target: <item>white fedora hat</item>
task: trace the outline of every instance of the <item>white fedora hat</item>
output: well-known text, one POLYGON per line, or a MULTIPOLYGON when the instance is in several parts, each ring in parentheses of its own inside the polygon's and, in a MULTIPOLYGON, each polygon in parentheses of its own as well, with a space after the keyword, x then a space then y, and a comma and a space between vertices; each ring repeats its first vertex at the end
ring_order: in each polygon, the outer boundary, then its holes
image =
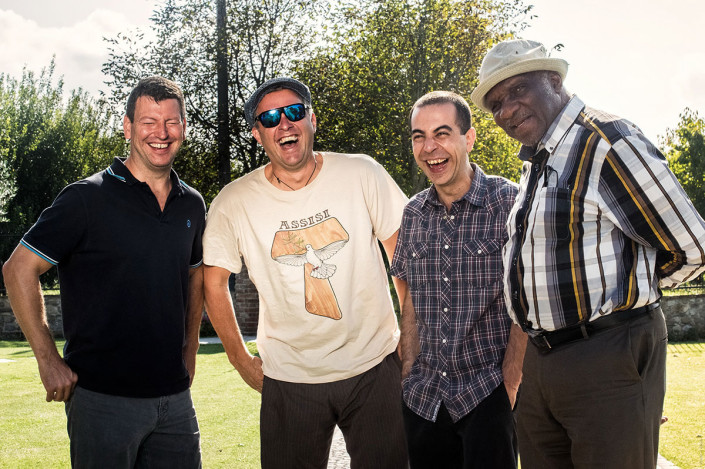
POLYGON ((491 109, 485 105, 485 96, 494 86, 506 79, 520 74, 542 70, 558 72, 563 80, 566 76, 569 64, 563 59, 548 57, 546 49, 541 43, 529 40, 508 40, 497 44, 489 50, 482 62, 479 74, 479 83, 471 94, 471 99, 474 104, 483 110, 491 113, 491 109))

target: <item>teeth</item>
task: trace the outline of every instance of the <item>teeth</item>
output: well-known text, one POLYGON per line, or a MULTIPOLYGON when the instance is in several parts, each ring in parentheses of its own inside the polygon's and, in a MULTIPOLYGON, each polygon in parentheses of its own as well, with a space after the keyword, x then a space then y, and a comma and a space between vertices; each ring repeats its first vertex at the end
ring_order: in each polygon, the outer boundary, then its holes
POLYGON ((430 160, 426 162, 430 165, 434 165, 442 163, 448 160, 445 159, 438 159, 434 160, 430 160))
POLYGON ((295 142, 297 141, 297 137, 293 136, 290 136, 280 139, 279 143, 282 144, 283 144, 291 142, 295 142))
POLYGON ((157 149, 162 149, 167 148, 168 145, 166 144, 161 144, 153 143, 149 145, 157 149))

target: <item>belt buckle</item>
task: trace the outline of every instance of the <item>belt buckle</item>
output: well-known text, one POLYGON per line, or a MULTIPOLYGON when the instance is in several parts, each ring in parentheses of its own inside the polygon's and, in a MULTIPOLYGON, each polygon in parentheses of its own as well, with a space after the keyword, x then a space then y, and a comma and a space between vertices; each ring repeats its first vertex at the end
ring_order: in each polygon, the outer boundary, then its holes
POLYGON ((529 333, 529 338, 530 336, 532 342, 540 351, 545 352, 549 352, 552 348, 552 347, 546 336, 543 332, 539 332, 533 334, 529 333))
POLYGON ((553 348, 552 347, 545 334, 540 334, 540 339, 542 339, 544 344, 546 348, 546 351, 549 351, 553 348))

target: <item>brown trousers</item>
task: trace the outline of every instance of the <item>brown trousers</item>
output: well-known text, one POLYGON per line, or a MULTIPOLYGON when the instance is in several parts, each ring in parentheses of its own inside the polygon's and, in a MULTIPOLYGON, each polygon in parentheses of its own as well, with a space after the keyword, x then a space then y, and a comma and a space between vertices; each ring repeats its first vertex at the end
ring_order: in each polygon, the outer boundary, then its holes
POLYGON ((400 469, 409 467, 403 423, 400 364, 397 353, 392 353, 376 366, 360 375, 340 381, 318 384, 307 384, 283 382, 265 377, 260 415, 261 425, 261 460, 263 469, 326 469, 334 428, 337 424, 343 434, 351 461, 350 468, 400 469))
POLYGON ((662 414, 665 391, 665 371, 667 336, 665 321, 661 308, 656 308, 649 314, 601 332, 587 339, 562 346, 543 355, 532 344, 528 343, 523 369, 523 380, 517 418, 520 460, 522 469, 578 468, 583 469, 633 469, 655 468, 657 460, 660 419, 662 414))

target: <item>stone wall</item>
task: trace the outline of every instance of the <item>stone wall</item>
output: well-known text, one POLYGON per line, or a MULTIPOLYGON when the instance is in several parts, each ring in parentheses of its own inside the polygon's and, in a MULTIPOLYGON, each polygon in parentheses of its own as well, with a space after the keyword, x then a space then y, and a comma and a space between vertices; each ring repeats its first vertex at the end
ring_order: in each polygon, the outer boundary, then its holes
MULTIPOLYGON (((666 316, 670 341, 705 340, 705 295, 688 295, 686 296, 669 296, 662 299, 663 310, 666 316)), ((258 307, 258 299, 257 292, 249 281, 240 281, 236 278, 233 295, 237 319, 243 335, 255 335, 257 329, 258 307)), ((0 297, 0 340, 7 340, 21 339, 22 335, 10 307, 9 302, 6 297, 0 297)), ((59 296, 46 295, 45 299, 48 321, 52 330, 56 337, 62 337, 62 321, 60 311, 59 296)), ((245 276, 248 274, 244 271, 239 276, 245 276)))
POLYGON ((705 295, 700 294, 698 295, 668 296, 662 298, 662 307, 666 318, 669 340, 674 341, 686 341, 701 340, 705 339, 705 295))
POLYGON ((235 278, 232 290, 235 311, 238 325, 243 335, 255 336, 257 332, 258 319, 259 315, 259 303, 257 290, 249 279, 246 268, 243 262, 243 267, 241 273, 233 275, 235 278))
MULTIPOLYGON (((259 305, 257 292, 247 276, 247 271, 243 268, 242 273, 235 275, 234 284, 231 292, 236 313, 237 321, 243 335, 255 336, 257 332, 258 314, 259 305)), ((6 296, 0 296, 0 340, 20 340, 24 338, 10 307, 9 301, 6 296)), ((63 337, 63 325, 61 313, 60 297, 56 295, 45 295, 45 306, 49 325, 55 337, 59 338, 63 337)))

